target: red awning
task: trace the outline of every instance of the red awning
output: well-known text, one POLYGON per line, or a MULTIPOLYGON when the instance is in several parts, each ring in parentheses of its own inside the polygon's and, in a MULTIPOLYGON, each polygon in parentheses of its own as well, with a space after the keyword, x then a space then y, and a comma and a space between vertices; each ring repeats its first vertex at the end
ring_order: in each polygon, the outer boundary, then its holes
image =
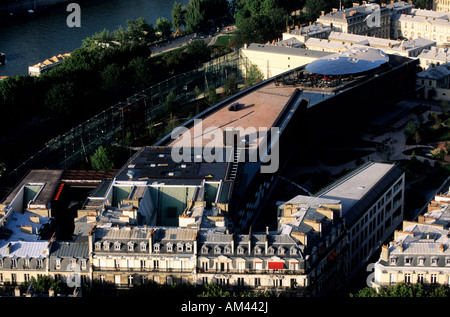
POLYGON ((282 262, 268 262, 268 267, 269 269, 280 270, 278 269, 283 269, 284 263, 282 262))

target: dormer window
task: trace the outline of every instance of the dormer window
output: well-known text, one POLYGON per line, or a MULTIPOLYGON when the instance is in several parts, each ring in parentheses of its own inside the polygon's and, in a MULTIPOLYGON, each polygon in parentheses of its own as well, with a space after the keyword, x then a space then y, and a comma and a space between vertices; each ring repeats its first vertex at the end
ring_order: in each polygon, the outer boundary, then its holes
POLYGON ((278 250, 278 255, 284 255, 285 253, 285 248, 284 247, 280 247, 278 250))
POLYGON ((405 257, 405 265, 411 265, 412 262, 412 258, 410 257, 405 257))
POLYGON ((117 242, 114 243, 114 250, 119 251, 121 248, 121 243, 117 241, 117 242))
POLYGON ((154 246, 154 252, 160 252, 160 244, 158 243, 157 242, 154 246))
POLYGON ((134 251, 134 242, 129 242, 127 243, 128 251, 134 251))
POLYGON ((273 255, 275 252, 275 248, 273 247, 269 247, 267 251, 267 254, 273 255))
POLYGON ((425 263, 425 258, 423 257, 419 257, 418 260, 418 265, 424 265, 425 263))
POLYGON ((231 254, 232 250, 230 245, 229 247, 228 244, 225 248, 225 254, 231 254))
POLYGON ((101 249, 101 242, 97 242, 93 245, 95 245, 95 249, 96 251, 100 251, 101 249))
POLYGON ((208 254, 209 250, 209 248, 208 247, 204 245, 203 247, 202 245, 201 252, 203 254, 208 254))
POLYGON ((220 254, 222 250, 222 248, 218 246, 215 246, 214 249, 214 253, 216 254, 220 254))
POLYGON ((55 261, 55 267, 56 269, 60 269, 61 267, 61 260, 60 258, 56 258, 55 261))
POLYGON ((391 265, 396 265, 397 263, 397 258, 396 257, 392 257, 390 260, 391 265))
POLYGON ((257 247, 254 249, 255 253, 256 254, 262 254, 262 248, 261 247, 257 247))
POLYGON ((290 254, 292 255, 296 255, 298 253, 296 248, 295 247, 291 247, 290 250, 290 254))
POLYGON ((186 246, 186 252, 192 252, 192 244, 191 243, 187 243, 186 246))
POLYGON ((172 252, 173 250, 173 243, 170 242, 166 244, 166 248, 167 252, 172 252))
POLYGON ((147 243, 145 242, 141 242, 140 245, 140 250, 142 251, 146 251, 147 249, 147 243))
POLYGON ((107 251, 108 249, 109 251, 110 246, 110 242, 107 242, 107 241, 103 243, 103 249, 107 251))
POLYGON ((431 257, 431 265, 436 266, 437 266, 438 262, 438 258, 437 257, 433 257, 432 259, 431 257))
POLYGON ((240 245, 237 249, 237 253, 243 255, 241 254, 245 254, 245 248, 241 246, 240 245))
POLYGON ((181 242, 177 244, 177 252, 183 252, 184 247, 183 242, 182 244, 181 242))

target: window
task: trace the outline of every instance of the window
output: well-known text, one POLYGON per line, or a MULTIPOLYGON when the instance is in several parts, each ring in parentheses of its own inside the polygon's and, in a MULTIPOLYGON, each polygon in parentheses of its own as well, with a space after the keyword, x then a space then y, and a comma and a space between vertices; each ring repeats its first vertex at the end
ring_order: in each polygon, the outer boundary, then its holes
POLYGON ((254 281, 254 286, 261 286, 261 279, 259 278, 255 278, 254 281))
POLYGON ((114 245, 114 250, 119 251, 121 248, 121 243, 119 242, 115 242, 114 245))
POLYGON ((412 261, 412 258, 410 257, 406 257, 405 260, 405 265, 411 265, 412 261))
POLYGON ((116 270, 120 268, 120 264, 119 260, 115 259, 114 260, 114 267, 116 270))
POLYGON ((431 260, 431 265, 433 266, 437 266, 438 262, 438 258, 437 257, 433 257, 431 260))
POLYGON ((202 246, 201 251, 202 254, 208 254, 209 249, 208 248, 207 246, 202 246))
POLYGON ((59 258, 58 257, 55 261, 55 267, 56 269, 60 269, 61 265, 61 259, 59 258))
POLYGON ((109 251, 110 243, 108 242, 104 242, 103 245, 103 249, 107 251, 108 249, 109 251))
POLYGON ((86 259, 82 259, 80 260, 81 264, 81 269, 84 270, 87 268, 87 261, 86 259))
POLYGON ((23 265, 25 269, 31 268, 30 267, 30 259, 26 258, 24 259, 24 263, 23 265))
POLYGON ((396 279, 397 275, 396 273, 390 273, 390 284, 394 284, 396 283, 396 279))
POLYGON ((141 270, 145 270, 146 266, 146 261, 144 260, 140 260, 140 266, 141 270))
POLYGON ((96 242, 95 245, 95 250, 97 251, 101 250, 101 243, 100 242, 96 242))
POLYGON ((221 252, 221 247, 217 246, 215 246, 214 249, 214 253, 216 254, 220 254, 221 252))
POLYGON ((192 244, 191 243, 187 243, 186 246, 186 252, 192 252, 192 244))
POLYGON ((423 283, 424 277, 424 275, 422 274, 418 274, 417 279, 417 283, 423 283))
POLYGON ((167 252, 172 252, 173 250, 173 244, 170 242, 166 244, 166 248, 167 252))
POLYGON ((184 247, 183 243, 178 243, 177 246, 177 252, 183 252, 184 247))
POLYGON ((390 263, 391 261, 391 265, 396 265, 397 263, 397 258, 396 257, 392 257, 390 263))
POLYGON ((160 250, 160 245, 161 244, 157 243, 154 245, 154 252, 159 252, 160 250))
POLYGON ((411 274, 407 273, 406 272, 404 279, 406 284, 412 283, 411 282, 411 274))
POLYGON ((128 251, 133 251, 134 249, 134 243, 132 242, 128 242, 127 247, 128 245, 128 251))
POLYGON ((431 282, 432 284, 436 284, 437 282, 437 274, 433 273, 432 275, 431 273, 431 282))
POLYGON ((425 258, 424 257, 420 257, 418 260, 418 265, 422 265, 422 267, 425 263, 425 258))
POLYGON ((146 251, 147 249, 147 243, 145 242, 141 242, 140 245, 140 250, 142 251, 146 251))

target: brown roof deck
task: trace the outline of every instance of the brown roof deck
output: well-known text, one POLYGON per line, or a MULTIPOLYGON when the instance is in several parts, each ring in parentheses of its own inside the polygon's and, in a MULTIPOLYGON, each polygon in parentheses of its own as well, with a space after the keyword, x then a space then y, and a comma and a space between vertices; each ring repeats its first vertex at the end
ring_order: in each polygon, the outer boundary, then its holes
POLYGON ((168 144, 169 147, 176 146, 190 146, 197 147, 197 145, 212 147, 223 147, 223 141, 222 134, 217 135, 218 129, 223 132, 227 128, 233 128, 241 131, 241 139, 245 135, 250 137, 250 140, 254 140, 251 129, 254 128, 257 132, 263 128, 268 130, 272 127, 279 116, 282 112, 291 96, 296 89, 292 87, 279 87, 275 86, 274 82, 270 82, 258 89, 254 90, 243 96, 230 102, 202 119, 201 122, 194 125, 189 129, 190 138, 186 136, 187 131, 182 135, 168 144), (240 106, 239 111, 230 111, 229 107, 237 102, 240 106))

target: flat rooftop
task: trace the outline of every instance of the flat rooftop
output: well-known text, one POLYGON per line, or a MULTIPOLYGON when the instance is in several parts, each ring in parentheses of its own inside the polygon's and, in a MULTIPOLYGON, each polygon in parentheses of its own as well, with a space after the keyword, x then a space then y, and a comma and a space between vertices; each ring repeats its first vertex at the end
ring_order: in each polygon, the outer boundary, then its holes
POLYGON ((178 138, 169 143, 168 146, 187 146, 191 145, 205 147, 224 147, 224 142, 222 134, 227 128, 233 128, 240 131, 241 138, 248 137, 250 142, 250 146, 258 146, 262 136, 256 131, 269 130, 273 127, 278 118, 282 117, 285 107, 295 90, 295 87, 278 87, 272 81, 267 84, 246 94, 239 98, 234 100, 213 112, 195 124, 178 138), (238 103, 238 111, 233 111, 229 110, 229 106, 238 103))
POLYGON ((358 217, 360 212, 374 199, 379 198, 382 193, 390 183, 401 176, 404 173, 393 164, 369 162, 340 180, 336 183, 331 185, 320 193, 318 196, 324 198, 340 200, 342 205, 342 216, 346 218, 349 225, 358 217))
POLYGON ((58 185, 61 179, 63 172, 62 170, 30 170, 29 172, 14 189, 5 199, 2 204, 7 206, 13 201, 16 196, 25 185, 29 184, 33 184, 44 185, 40 191, 34 199, 33 205, 40 206, 47 206, 48 202, 52 200, 58 185))
POLYGON ((221 180, 225 179, 228 171, 228 161, 218 162, 206 162, 203 160, 197 161, 193 155, 190 161, 177 163, 172 156, 172 148, 168 147, 164 147, 150 146, 142 149, 120 170, 116 176, 116 181, 144 181, 151 184, 156 182, 160 184, 171 185, 199 185, 204 179, 211 180, 221 180))

